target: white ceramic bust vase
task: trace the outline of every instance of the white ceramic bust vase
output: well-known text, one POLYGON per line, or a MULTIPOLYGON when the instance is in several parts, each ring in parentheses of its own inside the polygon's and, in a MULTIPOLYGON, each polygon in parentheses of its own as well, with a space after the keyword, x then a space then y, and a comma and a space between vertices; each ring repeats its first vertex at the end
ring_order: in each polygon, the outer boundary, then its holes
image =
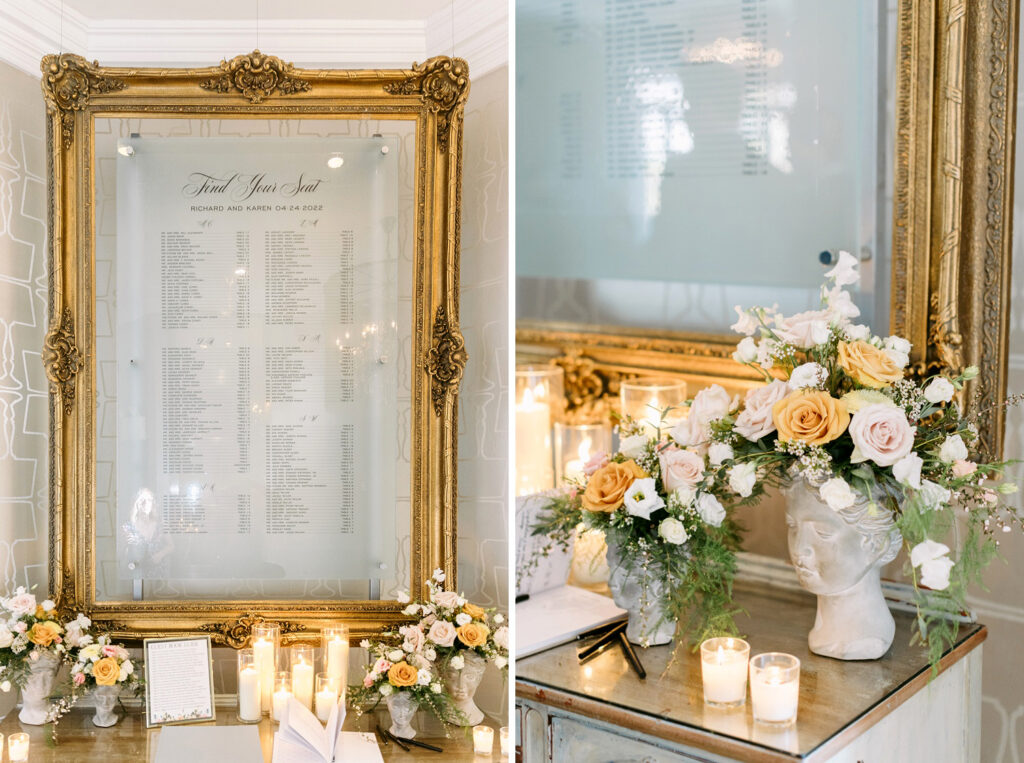
POLYGON ((676 628, 676 621, 668 617, 663 602, 667 583, 664 571, 659 565, 650 564, 645 570, 638 565, 626 566, 616 545, 609 543, 607 552, 608 564, 611 571, 608 584, 616 605, 628 612, 628 622, 625 633, 630 642, 645 647, 667 644, 673 640, 676 628))
POLYGON ((482 680, 486 666, 486 662, 483 657, 469 650, 465 650, 460 653, 463 659, 463 667, 458 669, 448 665, 443 669, 442 676, 446 687, 457 709, 462 713, 464 720, 452 721, 459 725, 474 726, 480 723, 484 718, 484 714, 475 703, 475 694, 482 680))
POLYGON ((863 499, 847 509, 834 510, 820 498, 817 488, 800 478, 786 491, 788 499, 786 513, 789 552, 802 587, 817 596, 817 613, 808 640, 810 650, 816 654, 846 660, 868 660, 880 658, 888 651, 894 637, 895 623, 882 594, 880 576, 882 567, 895 558, 900 549, 901 538, 890 511, 880 507, 870 512, 868 500, 863 499))

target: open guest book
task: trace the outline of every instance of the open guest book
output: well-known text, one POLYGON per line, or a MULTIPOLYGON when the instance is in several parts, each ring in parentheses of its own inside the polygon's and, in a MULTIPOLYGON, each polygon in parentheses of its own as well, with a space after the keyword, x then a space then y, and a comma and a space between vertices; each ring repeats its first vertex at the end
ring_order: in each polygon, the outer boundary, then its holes
POLYGON ((332 709, 325 728, 309 709, 293 697, 282 712, 279 729, 274 736, 272 763, 365 763, 384 762, 373 733, 341 732, 345 716, 344 706, 339 703, 332 709))
POLYGON ((550 541, 544 535, 532 535, 532 528, 549 500, 543 493, 516 498, 517 578, 516 597, 516 657, 525 657, 572 640, 579 634, 624 617, 626 613, 609 597, 567 584, 571 563, 571 550, 554 546, 546 548, 550 541))

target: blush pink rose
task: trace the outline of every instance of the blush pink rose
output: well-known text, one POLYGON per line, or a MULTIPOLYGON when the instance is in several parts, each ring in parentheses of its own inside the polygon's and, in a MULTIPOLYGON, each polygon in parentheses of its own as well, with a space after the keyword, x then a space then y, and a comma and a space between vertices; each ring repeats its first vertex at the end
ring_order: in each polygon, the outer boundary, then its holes
POLYGON ((363 678, 363 683, 364 687, 369 688, 373 685, 374 680, 369 673, 363 678))
POLYGON ((37 607, 36 597, 30 593, 22 593, 13 597, 7 601, 7 607, 16 615, 22 615, 34 613, 37 607))
POLYGON ((679 487, 688 486, 692 487, 702 480, 705 465, 703 458, 694 452, 674 447, 669 447, 662 451, 659 457, 661 468, 661 478, 666 491, 673 492, 679 487))
POLYGON ((691 406, 688 418, 695 420, 703 424, 707 424, 712 421, 727 416, 732 406, 732 399, 724 388, 717 384, 713 384, 697 393, 691 406))
POLYGON ((873 404, 864 407, 854 414, 849 425, 849 433, 856 447, 850 461, 855 463, 870 460, 881 466, 891 466, 911 452, 916 429, 910 425, 902 409, 887 404, 873 404))
POLYGON ((117 657, 117 648, 113 645, 105 645, 100 649, 104 657, 117 657))
POLYGON ((425 634, 419 626, 408 626, 404 632, 404 640, 403 647, 406 651, 413 652, 417 652, 421 650, 425 642, 425 634))
POLYGON ((822 344, 829 339, 829 324, 831 317, 827 311, 806 311, 792 316, 786 319, 776 332, 783 340, 801 349, 807 349, 822 344))
POLYGON ((73 677, 73 681, 76 686, 81 686, 85 682, 86 678, 84 673, 78 673, 73 677))
POLYGON ((977 464, 973 461, 961 459, 957 459, 952 466, 952 472, 954 476, 960 478, 975 473, 977 469, 977 464))
POLYGON ((457 593, 449 591, 439 591, 432 597, 432 601, 439 606, 450 609, 458 608, 461 604, 459 595, 457 593))
POLYGON ((744 401, 744 407, 735 420, 734 429, 749 441, 754 442, 776 430, 772 417, 772 407, 779 400, 783 399, 791 391, 787 382, 775 380, 768 384, 748 391, 744 401))
POLYGON ((602 452, 598 452, 591 457, 583 467, 583 474, 588 477, 609 462, 609 454, 602 452))
POLYGON ((452 646, 457 635, 455 626, 451 623, 446 621, 438 620, 431 625, 427 635, 430 641, 440 646, 447 647, 452 646))

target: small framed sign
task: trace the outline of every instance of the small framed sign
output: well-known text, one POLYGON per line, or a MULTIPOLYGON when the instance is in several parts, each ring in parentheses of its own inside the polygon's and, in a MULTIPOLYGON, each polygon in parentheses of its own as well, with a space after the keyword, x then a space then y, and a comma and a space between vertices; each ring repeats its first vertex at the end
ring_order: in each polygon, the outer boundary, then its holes
POLYGON ((144 639, 146 694, 146 727, 209 721, 215 720, 215 710, 213 686, 211 641, 209 636, 153 638, 144 639))

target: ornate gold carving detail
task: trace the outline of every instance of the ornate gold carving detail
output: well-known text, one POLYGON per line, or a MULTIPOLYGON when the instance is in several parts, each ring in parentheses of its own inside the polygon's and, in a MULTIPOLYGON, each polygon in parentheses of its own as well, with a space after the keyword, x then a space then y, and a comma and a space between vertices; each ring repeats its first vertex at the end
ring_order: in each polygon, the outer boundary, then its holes
POLYGON ((562 368, 564 373, 564 390, 566 405, 565 419, 567 423, 580 424, 607 421, 612 411, 617 409, 618 392, 621 381, 626 378, 632 378, 636 374, 625 374, 605 368, 600 370, 595 361, 576 350, 568 350, 563 354, 550 362, 562 368))
POLYGON ((226 645, 236 649, 244 648, 250 644, 252 636, 252 629, 256 625, 268 622, 280 625, 282 636, 306 631, 306 625, 285 621, 266 620, 263 616, 251 611, 231 622, 202 624, 198 626, 198 630, 210 634, 213 643, 226 645))
POLYGON ((450 131, 460 107, 467 99, 469 90, 468 65, 463 59, 439 56, 430 59, 421 64, 413 64, 414 75, 400 82, 385 84, 385 92, 397 95, 420 95, 423 102, 438 117, 437 130, 438 143, 442 152, 448 152, 450 131))
POLYGON ((61 315, 60 321, 50 329, 45 339, 43 359, 47 376, 50 382, 51 392, 57 394, 65 415, 71 415, 75 397, 75 381, 82 364, 82 354, 76 345, 72 313, 69 307, 65 307, 61 315))
POLYGON ((55 111, 60 115, 62 144, 66 150, 72 145, 74 134, 74 113, 83 109, 89 104, 91 94, 115 92, 126 88, 126 83, 122 80, 109 77, 99 74, 99 64, 95 61, 90 64, 83 57, 71 54, 47 55, 41 61, 42 80, 41 85, 48 110, 55 111))
POLYGON ((257 104, 278 91, 282 96, 311 90, 310 82, 291 76, 294 66, 276 57, 262 54, 258 49, 249 54, 237 56, 229 61, 225 60, 221 62, 220 67, 223 71, 222 75, 199 83, 200 88, 221 93, 237 92, 249 99, 252 104, 257 104))
POLYGON ((431 392, 433 407, 436 415, 442 415, 445 402, 449 394, 455 392, 463 374, 468 357, 462 336, 458 329, 449 320, 444 305, 437 307, 432 334, 432 346, 427 354, 426 370, 431 379, 431 392))

